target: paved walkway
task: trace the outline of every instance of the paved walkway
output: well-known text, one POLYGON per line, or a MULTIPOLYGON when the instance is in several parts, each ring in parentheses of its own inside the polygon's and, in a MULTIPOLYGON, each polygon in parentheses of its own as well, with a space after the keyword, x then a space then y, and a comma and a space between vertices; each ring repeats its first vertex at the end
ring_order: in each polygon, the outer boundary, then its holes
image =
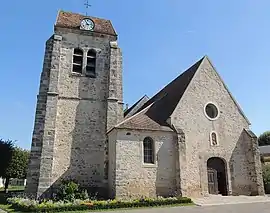
POLYGON ((200 198, 196 198, 192 199, 194 203, 200 206, 210 206, 217 205, 232 204, 236 204, 255 203, 270 203, 270 197, 268 196, 229 196, 213 195, 209 195, 211 196, 200 198))
MULTIPOLYGON (((270 209, 270 202, 254 202, 256 203, 235 204, 220 205, 206 206, 196 206, 174 207, 154 208, 150 208, 142 209, 144 208, 129 210, 123 210, 105 211, 108 213, 218 213, 269 213, 270 209)), ((0 209, 0 213, 5 213, 5 212, 0 209)), ((100 211, 98 212, 94 212, 96 213, 100 213, 100 211)))
MULTIPOLYGON (((143 209, 125 210, 113 211, 110 213, 269 213, 270 209, 270 202, 266 202, 268 203, 261 203, 241 204, 228 205, 210 206, 193 206, 179 207, 161 208, 143 209)), ((101 212, 97 212, 95 213, 99 213, 101 212)))

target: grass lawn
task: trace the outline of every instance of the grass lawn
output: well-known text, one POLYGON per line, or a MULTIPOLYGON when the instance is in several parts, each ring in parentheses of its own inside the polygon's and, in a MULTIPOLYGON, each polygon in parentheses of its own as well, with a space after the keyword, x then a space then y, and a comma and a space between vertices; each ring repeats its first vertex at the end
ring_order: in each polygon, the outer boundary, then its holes
MULTIPOLYGON (((10 205, 7 205, 6 202, 7 194, 4 193, 4 188, 0 188, 0 209, 1 209, 8 212, 17 212, 13 210, 10 205)), ((24 191, 25 186, 10 186, 8 190, 10 191, 8 192, 20 192, 24 191)))
MULTIPOLYGON (((8 190, 11 191, 22 191, 26 188, 23 186, 9 186, 8 190)), ((1 189, 0 187, 0 193, 4 191, 4 190, 3 186, 1 189)))
POLYGON ((17 212, 13 209, 12 209, 10 205, 0 204, 0 209, 1 209, 7 212, 14 212, 19 213, 17 210, 17 212))

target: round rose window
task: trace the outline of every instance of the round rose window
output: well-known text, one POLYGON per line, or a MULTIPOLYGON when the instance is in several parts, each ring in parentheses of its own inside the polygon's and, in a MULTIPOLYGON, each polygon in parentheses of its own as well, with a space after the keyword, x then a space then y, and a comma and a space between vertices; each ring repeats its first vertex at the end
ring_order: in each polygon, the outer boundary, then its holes
POLYGON ((212 103, 208 103, 205 108, 205 113, 207 117, 211 120, 213 120, 217 119, 217 118, 219 114, 218 108, 212 103))

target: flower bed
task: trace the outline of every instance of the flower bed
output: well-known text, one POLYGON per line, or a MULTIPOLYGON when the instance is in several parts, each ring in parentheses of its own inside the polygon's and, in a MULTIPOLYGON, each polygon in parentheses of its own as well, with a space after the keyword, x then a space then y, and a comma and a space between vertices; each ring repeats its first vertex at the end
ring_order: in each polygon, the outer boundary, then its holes
POLYGON ((191 199, 183 197, 178 198, 168 198, 146 199, 142 199, 126 201, 115 200, 99 201, 86 201, 76 200, 73 202, 66 202, 60 201, 56 202, 50 201, 39 202, 35 200, 26 199, 20 198, 9 198, 8 203, 12 205, 13 208, 19 211, 28 212, 50 212, 71 211, 94 210, 106 209, 129 208, 142 207, 171 205, 180 204, 190 204, 192 203, 191 199))

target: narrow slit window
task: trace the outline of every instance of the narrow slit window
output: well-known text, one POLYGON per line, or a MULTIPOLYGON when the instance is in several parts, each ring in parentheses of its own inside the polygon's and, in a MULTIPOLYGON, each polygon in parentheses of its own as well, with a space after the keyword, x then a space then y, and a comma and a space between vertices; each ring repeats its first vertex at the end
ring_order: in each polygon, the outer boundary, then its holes
POLYGON ((144 163, 150 164, 154 164, 154 142, 152 138, 148 137, 146 137, 143 141, 144 163))
POLYGON ((96 77, 96 54, 95 50, 92 50, 92 49, 88 51, 87 56, 86 74, 87 76, 92 77, 96 77))
POLYGON ((218 140, 217 133, 216 132, 212 132, 211 135, 211 142, 212 146, 217 146, 218 144, 218 140))
POLYGON ((75 50, 74 48, 73 59, 73 72, 80 73, 82 73, 83 63, 83 51, 80 49, 76 48, 75 50))

